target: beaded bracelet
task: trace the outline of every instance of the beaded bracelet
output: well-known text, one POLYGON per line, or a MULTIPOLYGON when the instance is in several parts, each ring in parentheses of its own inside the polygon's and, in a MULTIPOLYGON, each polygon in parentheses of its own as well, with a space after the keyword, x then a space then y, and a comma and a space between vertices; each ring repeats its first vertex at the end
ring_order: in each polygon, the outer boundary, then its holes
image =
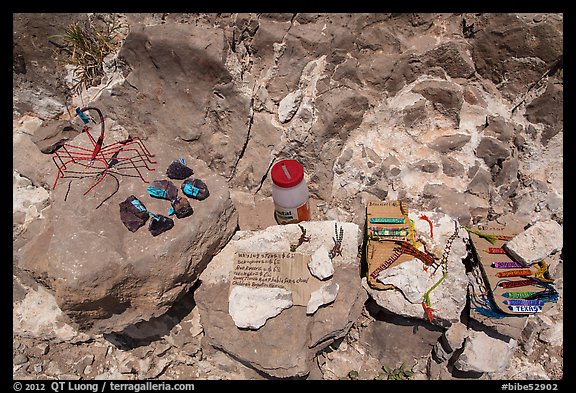
POLYGON ((527 279, 529 280, 511 281, 507 281, 498 283, 498 287, 499 286, 503 288, 513 288, 525 286, 532 285, 536 282, 535 281, 531 279, 527 279))
POLYGON ((515 299, 507 300, 509 299, 503 301, 504 304, 512 306, 543 306, 544 302, 541 300, 535 300, 515 299))
POLYGON ((529 312, 531 313, 536 312, 540 312, 542 311, 542 307, 538 306, 508 306, 508 309, 514 312, 529 312))
POLYGON ((486 250, 485 250, 487 253, 492 254, 506 254, 506 252, 503 248, 499 247, 490 247, 486 250))
POLYGON ((505 292, 501 295, 507 298, 514 299, 520 299, 527 298, 534 295, 538 293, 539 292, 505 292))
POLYGON ((408 231, 403 229, 398 229, 398 230, 383 228, 382 229, 376 228, 377 229, 372 228, 373 232, 373 235, 380 236, 406 236, 408 233, 408 231))
POLYGON ((518 269, 520 270, 515 270, 500 272, 495 275, 498 277, 513 277, 528 276, 532 274, 532 272, 528 269, 518 269))
POLYGON ((378 218, 372 218, 370 219, 370 223, 375 223, 394 224, 404 224, 405 222, 405 218, 403 217, 388 217, 380 218, 376 217, 378 218))
POLYGON ((511 261, 498 261, 492 263, 491 266, 498 269, 500 268, 504 269, 515 268, 520 268, 525 267, 525 266, 517 262, 511 261))

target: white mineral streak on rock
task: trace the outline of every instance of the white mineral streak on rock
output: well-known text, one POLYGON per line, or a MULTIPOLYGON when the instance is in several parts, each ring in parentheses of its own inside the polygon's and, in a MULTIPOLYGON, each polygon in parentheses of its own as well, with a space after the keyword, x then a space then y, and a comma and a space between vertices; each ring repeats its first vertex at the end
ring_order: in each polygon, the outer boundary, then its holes
POLYGON ((40 216, 40 211, 48 204, 49 194, 44 188, 38 186, 34 186, 30 180, 24 177, 15 171, 13 171, 13 213, 20 212, 33 216, 32 218, 36 218, 40 216))
POLYGON ((466 339, 464 345, 464 349, 454 364, 457 369, 463 371, 486 372, 503 372, 508 367, 515 348, 518 343, 511 338, 509 343, 489 336, 486 333, 478 331, 471 331, 466 339))
POLYGON ((280 123, 285 123, 291 120, 294 115, 298 109, 302 100, 302 90, 298 89, 286 95, 280 102, 278 108, 278 115, 280 123))
POLYGON ((28 288, 27 294, 21 302, 13 304, 13 332, 24 337, 40 338, 54 342, 83 342, 91 338, 87 334, 78 332, 71 326, 64 322, 63 314, 57 304, 54 296, 42 286, 40 284, 36 289, 28 288))
POLYGON ((515 236, 503 246, 516 261, 525 265, 530 265, 540 261, 554 252, 559 251, 563 246, 563 227, 553 220, 547 220, 538 222, 524 231, 515 236))
POLYGON ((339 285, 334 282, 330 282, 332 283, 327 283, 317 290, 311 293, 306 312, 309 315, 315 313, 320 306, 331 303, 336 299, 339 289, 339 285))
POLYGON ((329 257, 327 249, 322 245, 316 250, 310 259, 308 263, 308 267, 312 275, 316 277, 321 280, 331 277, 334 273, 334 269, 332 261, 329 257))
MULTIPOLYGON (((309 137, 311 129, 315 122, 318 116, 314 105, 316 98, 317 91, 316 86, 318 81, 323 75, 327 64, 326 55, 324 55, 315 60, 311 60, 303 69, 298 84, 298 89, 284 98, 286 105, 294 110, 294 113, 287 117, 285 121, 291 120, 290 125, 286 128, 283 136, 286 140, 303 142, 309 137), (294 97, 289 95, 294 93, 294 97)), ((279 106, 279 119, 282 124, 281 110, 279 106)))
POLYGON ((268 319, 276 316, 286 309, 292 306, 292 293, 284 288, 253 288, 242 286, 235 286, 231 291, 229 297, 229 313, 233 319, 237 327, 241 328, 258 329, 264 325, 268 319))

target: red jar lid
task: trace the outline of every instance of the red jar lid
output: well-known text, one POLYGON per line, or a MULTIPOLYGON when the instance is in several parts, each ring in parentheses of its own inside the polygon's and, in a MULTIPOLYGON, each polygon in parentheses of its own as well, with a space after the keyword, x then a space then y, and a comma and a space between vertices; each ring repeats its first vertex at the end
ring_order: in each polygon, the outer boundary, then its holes
POLYGON ((279 187, 286 188, 293 187, 297 185, 303 180, 304 174, 303 166, 299 162, 295 160, 282 160, 273 165, 271 170, 271 174, 273 183, 279 187))

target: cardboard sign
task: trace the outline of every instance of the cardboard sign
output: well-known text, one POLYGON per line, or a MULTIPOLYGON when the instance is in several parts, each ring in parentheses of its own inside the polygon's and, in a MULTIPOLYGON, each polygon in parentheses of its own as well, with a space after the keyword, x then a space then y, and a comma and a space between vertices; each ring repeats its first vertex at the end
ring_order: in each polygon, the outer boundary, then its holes
MULTIPOLYGON (((534 281, 529 279, 538 269, 538 263, 529 268, 531 275, 513 275, 522 273, 526 268, 513 267, 515 261, 501 249, 507 240, 499 239, 493 243, 477 234, 469 232, 471 243, 489 291, 492 293, 495 305, 502 312, 512 315, 525 315, 548 310, 552 306, 552 302, 546 302, 541 305, 520 305, 509 297, 509 293, 528 292, 540 292, 544 288, 534 285, 534 281), (506 268, 497 268, 493 265, 510 266, 506 268), (529 285, 523 284, 532 283, 529 285)), ((479 226, 471 228, 484 234, 508 236, 510 238, 520 232, 522 228, 509 228, 497 225, 479 226)))
POLYGON ((390 284, 384 284, 376 280, 380 272, 388 268, 399 264, 414 258, 414 256, 402 254, 397 257, 394 248, 398 247, 394 240, 409 241, 411 235, 410 226, 410 220, 408 216, 408 205, 403 201, 392 200, 394 201, 369 201, 367 206, 366 223, 366 231, 368 239, 366 243, 367 277, 367 281, 370 287, 377 289, 392 289, 395 287, 390 284), (380 240, 370 240, 376 238, 380 240))
POLYGON ((237 285, 255 288, 267 287, 287 289, 292 292, 292 300, 294 305, 307 306, 312 292, 318 289, 325 283, 312 275, 309 270, 308 263, 311 255, 291 252, 236 252, 234 261, 233 272, 230 288, 237 285))

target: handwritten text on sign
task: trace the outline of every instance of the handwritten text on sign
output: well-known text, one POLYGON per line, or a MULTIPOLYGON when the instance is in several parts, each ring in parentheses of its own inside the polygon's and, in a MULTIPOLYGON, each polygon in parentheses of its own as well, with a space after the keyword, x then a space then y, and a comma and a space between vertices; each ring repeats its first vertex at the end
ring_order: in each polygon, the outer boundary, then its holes
POLYGON ((307 264, 309 256, 303 254, 288 252, 272 252, 268 253, 248 252, 237 252, 235 256, 233 275, 231 281, 231 286, 237 285, 257 288, 260 287, 267 287, 284 288, 291 291, 293 296, 293 304, 298 305, 306 305, 309 299, 310 293, 321 286, 321 282, 310 274, 307 264))

